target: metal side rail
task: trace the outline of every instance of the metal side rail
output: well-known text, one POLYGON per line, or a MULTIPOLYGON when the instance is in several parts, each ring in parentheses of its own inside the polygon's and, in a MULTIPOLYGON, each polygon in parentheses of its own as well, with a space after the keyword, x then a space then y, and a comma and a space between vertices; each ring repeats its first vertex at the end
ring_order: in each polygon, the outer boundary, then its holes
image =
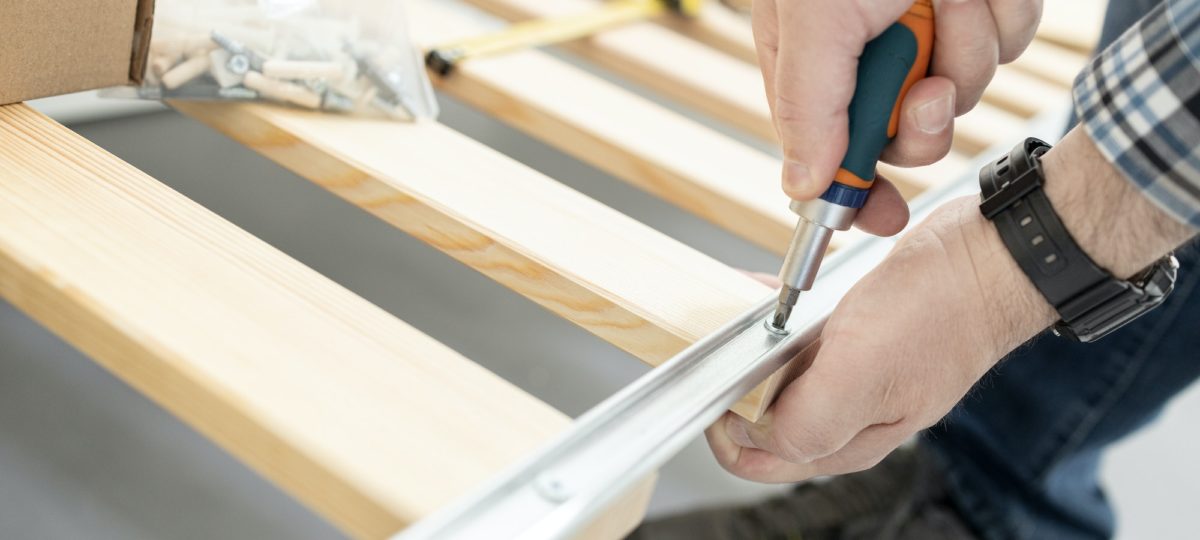
MULTIPOLYGON (((523 540, 572 538, 630 486, 665 463, 749 391, 816 340, 829 314, 855 283, 884 259, 896 239, 872 237, 840 250, 827 260, 814 288, 805 294, 783 336, 768 330, 764 324, 776 305, 775 295, 659 366, 578 418, 571 428, 521 463, 514 466, 478 490, 394 536, 392 540, 518 538, 523 540)), ((913 203, 912 223, 918 223, 948 199, 978 192, 977 177, 972 173, 957 181, 929 192, 913 203)), ((1029 134, 1057 141, 1067 114, 1065 107, 1031 121, 1029 134)), ((982 155, 1008 151, 1011 141, 1005 141, 982 155)))

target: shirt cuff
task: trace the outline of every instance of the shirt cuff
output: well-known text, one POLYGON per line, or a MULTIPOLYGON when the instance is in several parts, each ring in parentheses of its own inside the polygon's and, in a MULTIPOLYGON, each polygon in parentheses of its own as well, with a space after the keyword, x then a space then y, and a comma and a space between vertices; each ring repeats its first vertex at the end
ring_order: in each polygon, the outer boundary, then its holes
POLYGON ((1151 200, 1174 218, 1200 230, 1200 59, 1200 0, 1167 0, 1148 14, 1089 64, 1077 78, 1073 89, 1076 111, 1083 126, 1101 153, 1151 200))

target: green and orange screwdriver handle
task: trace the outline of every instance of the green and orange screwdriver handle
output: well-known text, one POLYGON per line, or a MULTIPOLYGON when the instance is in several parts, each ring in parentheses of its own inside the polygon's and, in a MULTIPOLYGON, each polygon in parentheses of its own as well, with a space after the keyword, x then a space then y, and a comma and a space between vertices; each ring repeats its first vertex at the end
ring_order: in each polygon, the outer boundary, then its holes
POLYGON ((790 207, 800 217, 779 276, 783 284, 775 313, 767 322, 767 328, 778 333, 785 333, 787 322, 801 292, 811 289, 834 230, 846 230, 851 226, 858 211, 865 203, 875 176, 875 169, 882 151, 897 133, 902 102, 912 85, 926 76, 932 53, 934 34, 934 16, 931 0, 916 0, 899 20, 865 46, 859 60, 856 88, 848 109, 849 127, 849 142, 845 156, 831 186, 817 199, 810 201, 793 201, 790 207))

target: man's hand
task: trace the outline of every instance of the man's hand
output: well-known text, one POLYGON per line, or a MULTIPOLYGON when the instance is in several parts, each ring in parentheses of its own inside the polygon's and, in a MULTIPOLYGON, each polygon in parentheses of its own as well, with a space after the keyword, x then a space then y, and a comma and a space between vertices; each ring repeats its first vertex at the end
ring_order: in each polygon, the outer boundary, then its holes
MULTIPOLYGON (((848 146, 848 107, 855 88, 858 59, 865 44, 891 26, 910 6, 913 0, 756 0, 753 5, 753 27, 767 95, 784 152, 783 189, 792 199, 807 200, 820 196, 830 184, 848 146)), ((954 117, 971 109, 978 102, 997 65, 1015 59, 1032 39, 1041 15, 1042 0, 934 0, 936 27, 931 76, 913 85, 903 103, 897 137, 885 151, 882 159, 901 167, 930 164, 949 152, 954 117)), ((871 226, 880 221, 895 223, 897 219, 871 217, 878 212, 898 215, 905 211, 901 197, 887 197, 887 204, 878 203, 862 210, 862 228, 881 235, 897 232, 888 226, 871 226)), ((894 191, 885 181, 876 190, 894 191)))
POLYGON ((973 197, 949 204, 903 239, 885 261, 851 290, 827 322, 810 368, 784 390, 777 402, 756 425, 731 414, 710 429, 707 436, 718 461, 728 470, 747 479, 766 482, 798 481, 815 476, 852 472, 871 467, 916 432, 937 422, 994 363, 999 357, 1053 321, 1053 311, 1037 295, 996 238, 990 243, 987 229, 973 197), (1012 265, 1003 282, 980 282, 992 275, 977 275, 977 271, 1012 265), (1021 323, 1014 328, 1006 315, 1021 323))
MULTIPOLYGON (((1012 259, 992 225, 979 213, 977 196, 948 203, 901 240, 885 261, 849 291, 827 322, 806 373, 789 384, 762 420, 753 424, 729 413, 706 433, 718 461, 731 472, 748 479, 773 482, 798 481, 814 476, 847 473, 870 467, 917 431, 935 423, 1002 357, 1058 318, 1012 259)), ((1129 277, 1195 233, 1166 215, 1114 171, 1083 132, 1076 129, 1043 158, 1047 195, 1072 235, 1097 263, 1121 277, 1129 277)))

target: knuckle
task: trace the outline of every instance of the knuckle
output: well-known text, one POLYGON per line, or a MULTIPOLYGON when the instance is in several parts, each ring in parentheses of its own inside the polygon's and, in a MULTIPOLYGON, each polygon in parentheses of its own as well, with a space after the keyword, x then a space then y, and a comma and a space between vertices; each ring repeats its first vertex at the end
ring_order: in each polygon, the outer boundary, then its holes
POLYGON ((807 106, 788 92, 780 92, 776 95, 775 102, 775 119, 782 125, 795 124, 799 124, 805 121, 810 113, 811 107, 807 106))
POLYGON ((797 440, 796 436, 776 436, 772 442, 775 449, 775 453, 779 458, 792 463, 803 463, 809 461, 811 454, 809 450, 810 447, 805 442, 797 440))
POLYGON ((778 31, 773 27, 769 27, 765 25, 755 25, 753 29, 754 40, 758 50, 771 53, 773 55, 778 53, 779 45, 778 31))
POLYGON ((853 37, 865 40, 870 35, 881 32, 888 26, 895 22, 909 6, 911 2, 903 0, 891 0, 884 2, 873 0, 858 0, 847 2, 843 0, 833 0, 839 7, 839 11, 845 15, 842 19, 848 25, 853 37), (850 8, 846 10, 843 5, 850 8))
POLYGON ((870 32, 870 22, 878 18, 877 9, 872 9, 868 6, 868 2, 860 0, 842 3, 850 8, 842 12, 847 16, 840 19, 849 26, 846 30, 852 30, 854 36, 861 36, 865 38, 870 32))
POLYGON ((833 431, 816 428, 802 429, 773 432, 772 442, 777 454, 780 458, 793 463, 804 463, 823 456, 830 455, 838 449, 838 445, 833 440, 833 431))

